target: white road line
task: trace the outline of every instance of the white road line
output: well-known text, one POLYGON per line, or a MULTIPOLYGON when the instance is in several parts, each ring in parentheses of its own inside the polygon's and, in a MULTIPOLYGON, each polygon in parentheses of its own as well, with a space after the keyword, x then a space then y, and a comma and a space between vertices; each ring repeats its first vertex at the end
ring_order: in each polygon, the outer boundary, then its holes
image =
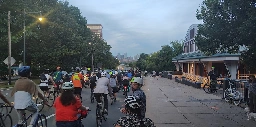
MULTIPOLYGON (((55 114, 54 114, 47 116, 46 119, 49 119, 50 119, 50 118, 55 116, 55 114)), ((44 119, 42 119, 42 123, 43 122, 46 120, 44 119)), ((40 121, 37 122, 40 123, 40 121)), ((48 122, 47 121, 47 123, 48 123, 48 122)), ((47 124, 47 126, 48 126, 48 125, 47 124)), ((27 127, 28 127, 28 126, 27 125, 27 127)))

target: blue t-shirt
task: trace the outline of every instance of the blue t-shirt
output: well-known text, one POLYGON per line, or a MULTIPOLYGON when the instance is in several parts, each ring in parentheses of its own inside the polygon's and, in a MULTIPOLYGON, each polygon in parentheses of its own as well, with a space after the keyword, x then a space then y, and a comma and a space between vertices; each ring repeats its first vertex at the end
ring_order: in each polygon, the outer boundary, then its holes
POLYGON ((127 77, 132 78, 132 73, 130 71, 128 74, 127 72, 127 77))

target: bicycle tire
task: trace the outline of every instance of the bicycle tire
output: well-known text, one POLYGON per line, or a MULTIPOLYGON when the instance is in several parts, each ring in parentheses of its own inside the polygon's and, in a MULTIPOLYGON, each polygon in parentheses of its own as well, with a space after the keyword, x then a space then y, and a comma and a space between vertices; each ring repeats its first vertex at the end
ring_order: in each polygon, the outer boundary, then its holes
POLYGON ((7 115, 3 116, 3 120, 1 117, 2 123, 3 121, 3 126, 1 127, 12 127, 13 122, 11 117, 8 113, 7 115))
POLYGON ((54 103, 55 99, 54 101, 54 97, 53 93, 49 93, 48 97, 46 98, 48 103, 48 106, 52 107, 54 103))
POLYGON ((6 105, 4 103, 0 103, 0 108, 0 113, 7 114, 8 114, 9 110, 8 111, 8 107, 1 107, 1 106, 6 105))
POLYGON ((233 102, 235 106, 236 104, 236 106, 240 105, 242 99, 241 98, 241 93, 239 91, 235 91, 234 93, 234 97, 233 102))
POLYGON ((39 110, 40 113, 43 109, 44 107, 43 99, 42 101, 40 98, 39 98, 36 99, 36 104, 39 110))
POLYGON ((223 94, 224 96, 224 100, 227 102, 231 101, 230 100, 230 94, 229 96, 230 92, 229 89, 226 89, 223 94))
POLYGON ((101 116, 99 107, 97 105, 96 112, 96 125, 97 127, 101 127, 101 121, 102 123, 101 119, 101 116))
POLYGON ((211 86, 209 84, 205 84, 203 87, 203 91, 204 89, 205 93, 209 93, 207 94, 211 93, 211 86))

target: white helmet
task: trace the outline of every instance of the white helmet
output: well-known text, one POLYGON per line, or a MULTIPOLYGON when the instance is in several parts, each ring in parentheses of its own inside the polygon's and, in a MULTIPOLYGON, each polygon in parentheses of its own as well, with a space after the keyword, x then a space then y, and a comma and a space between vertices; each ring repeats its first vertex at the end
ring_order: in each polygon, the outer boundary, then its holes
POLYGON ((72 82, 65 82, 64 84, 63 82, 62 89, 67 90, 75 88, 74 87, 72 82))
POLYGON ((143 79, 140 77, 133 77, 131 80, 131 82, 135 82, 141 85, 143 85, 143 79))
POLYGON ((101 74, 101 77, 106 77, 106 72, 104 70, 101 74))

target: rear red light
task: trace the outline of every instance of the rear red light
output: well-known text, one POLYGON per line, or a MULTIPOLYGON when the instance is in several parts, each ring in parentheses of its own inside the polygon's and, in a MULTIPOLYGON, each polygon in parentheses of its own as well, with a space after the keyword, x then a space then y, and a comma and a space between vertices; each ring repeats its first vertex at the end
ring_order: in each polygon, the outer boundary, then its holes
POLYGON ((126 86, 123 88, 128 88, 126 86))

